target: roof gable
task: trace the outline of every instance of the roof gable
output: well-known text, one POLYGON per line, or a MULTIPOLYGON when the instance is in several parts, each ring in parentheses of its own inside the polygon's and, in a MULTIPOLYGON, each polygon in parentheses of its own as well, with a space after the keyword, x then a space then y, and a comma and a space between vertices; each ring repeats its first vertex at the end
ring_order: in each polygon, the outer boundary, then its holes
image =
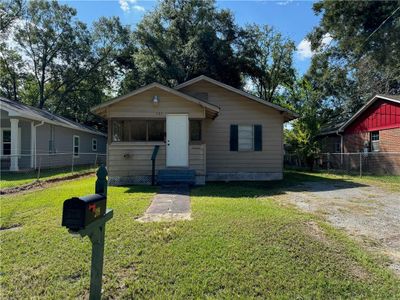
POLYGON ((202 75, 197 77, 176 86, 175 89, 178 90, 196 83, 201 81, 205 81, 218 86, 235 93, 257 102, 269 107, 273 108, 286 114, 286 121, 292 120, 298 117, 297 114, 287 109, 280 106, 264 100, 241 90, 228 85, 213 79, 204 75, 202 75))
POLYGON ((214 105, 203 100, 198 99, 163 85, 155 82, 135 90, 130 93, 120 96, 105 102, 96 106, 91 109, 92 112, 100 115, 102 110, 109 106, 120 102, 130 98, 131 97, 140 94, 153 88, 158 88, 162 90, 177 96, 186 100, 204 107, 210 111, 216 116, 220 110, 218 106, 214 105))
POLYGON ((398 104, 400 104, 400 96, 398 95, 385 95, 377 94, 371 99, 361 108, 347 121, 338 129, 338 132, 342 132, 347 128, 355 121, 360 117, 361 117, 363 113, 368 111, 373 105, 376 101, 381 100, 383 100, 391 102, 398 104))

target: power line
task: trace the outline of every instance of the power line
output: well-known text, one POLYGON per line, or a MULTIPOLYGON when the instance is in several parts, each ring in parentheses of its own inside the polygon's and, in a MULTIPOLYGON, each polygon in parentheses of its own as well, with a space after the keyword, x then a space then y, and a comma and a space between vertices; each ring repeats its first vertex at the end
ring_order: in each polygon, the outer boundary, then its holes
POLYGON ((392 12, 390 16, 389 16, 374 30, 367 38, 363 43, 363 45, 380 29, 397 11, 398 11, 399 9, 400 11, 400 6, 398 7, 392 12))

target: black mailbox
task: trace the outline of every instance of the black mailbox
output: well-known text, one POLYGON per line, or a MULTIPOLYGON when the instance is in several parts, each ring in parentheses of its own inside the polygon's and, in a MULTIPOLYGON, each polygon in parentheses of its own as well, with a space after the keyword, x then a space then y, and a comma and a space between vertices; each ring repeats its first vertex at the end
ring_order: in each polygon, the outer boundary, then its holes
POLYGON ((83 229, 91 223, 95 221, 105 215, 106 211, 106 196, 99 194, 87 195, 89 196, 71 198, 64 201, 63 208, 62 225, 73 231, 77 231, 83 229))

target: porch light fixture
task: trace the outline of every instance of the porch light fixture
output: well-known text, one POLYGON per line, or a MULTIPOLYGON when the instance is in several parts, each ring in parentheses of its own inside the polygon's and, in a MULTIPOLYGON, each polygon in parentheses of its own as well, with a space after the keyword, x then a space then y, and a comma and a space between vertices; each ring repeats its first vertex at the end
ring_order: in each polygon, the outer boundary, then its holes
POLYGON ((154 96, 153 99, 153 104, 156 105, 159 103, 159 99, 158 96, 154 96))

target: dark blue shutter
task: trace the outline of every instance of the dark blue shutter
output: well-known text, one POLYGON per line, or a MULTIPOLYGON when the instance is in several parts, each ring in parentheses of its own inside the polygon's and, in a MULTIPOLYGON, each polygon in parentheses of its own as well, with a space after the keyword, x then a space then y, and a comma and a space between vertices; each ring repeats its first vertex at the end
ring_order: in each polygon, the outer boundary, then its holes
POLYGON ((260 125, 254 125, 254 151, 262 151, 262 126, 260 125))
POLYGON ((230 125, 230 151, 238 151, 238 125, 230 125))

